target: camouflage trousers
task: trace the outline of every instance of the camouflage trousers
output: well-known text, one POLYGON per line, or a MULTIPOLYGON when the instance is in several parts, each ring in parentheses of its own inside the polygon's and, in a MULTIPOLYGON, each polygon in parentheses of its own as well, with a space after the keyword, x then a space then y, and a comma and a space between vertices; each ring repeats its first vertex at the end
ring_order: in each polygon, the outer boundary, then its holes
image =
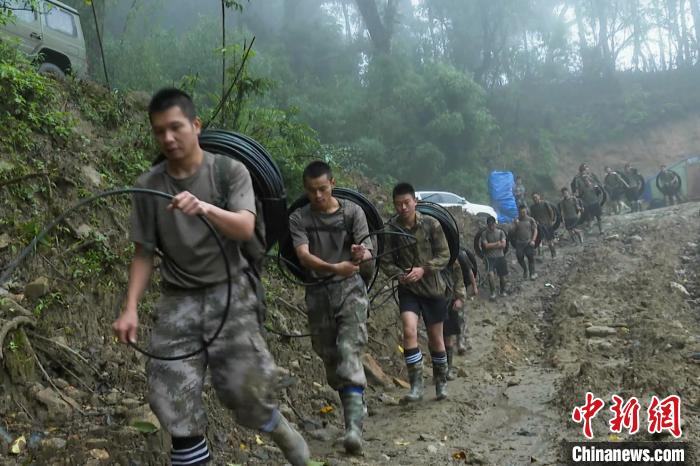
POLYGON ((347 386, 367 386, 361 357, 363 349, 367 342, 367 313, 369 304, 365 285, 358 273, 347 279, 307 288, 305 300, 308 311, 309 327, 312 334, 312 347, 324 363, 328 383, 334 389, 339 390, 347 386))
MULTIPOLYGON (((205 351, 184 360, 168 361, 150 359, 147 364, 148 388, 148 401, 163 427, 176 438, 203 435, 206 429, 207 419, 202 399, 203 386, 206 370, 210 369, 212 384, 221 402, 234 411, 238 422, 245 427, 267 431, 274 429, 279 416, 272 396, 277 373, 277 368, 261 334, 256 311, 258 301, 245 273, 233 278, 229 315, 219 335, 205 351)), ((176 290, 164 289, 156 306, 155 319, 150 342, 150 351, 158 355, 174 356, 194 351, 202 347, 203 341, 212 338, 220 324, 225 308, 228 286, 224 283, 196 290, 176 290)))

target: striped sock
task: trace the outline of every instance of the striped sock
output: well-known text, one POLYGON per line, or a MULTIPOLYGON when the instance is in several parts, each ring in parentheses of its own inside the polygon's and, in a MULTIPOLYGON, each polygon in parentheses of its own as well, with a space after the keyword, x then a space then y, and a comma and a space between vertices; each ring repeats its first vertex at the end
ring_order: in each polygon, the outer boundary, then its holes
POLYGON ((411 349, 404 349, 404 356, 407 367, 418 363, 422 361, 423 357, 420 349, 416 347, 411 349))
POLYGON ((188 466, 201 465, 209 462, 211 458, 208 448, 206 439, 202 436, 197 436, 193 437, 172 437, 171 464, 174 466, 188 466))
POLYGON ((447 353, 443 351, 444 352, 432 352, 431 350, 431 357, 433 365, 443 365, 447 364, 447 353))

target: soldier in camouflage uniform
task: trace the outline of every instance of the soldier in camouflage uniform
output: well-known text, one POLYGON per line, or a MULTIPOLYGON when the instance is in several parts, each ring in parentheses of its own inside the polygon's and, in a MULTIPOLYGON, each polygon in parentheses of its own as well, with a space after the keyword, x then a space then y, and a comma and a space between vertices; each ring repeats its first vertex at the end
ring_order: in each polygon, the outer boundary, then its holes
POLYGON ((371 261, 373 246, 368 234, 367 220, 361 207, 351 201, 337 199, 331 194, 335 183, 330 167, 324 162, 314 161, 306 167, 303 174, 304 188, 310 203, 292 213, 289 220, 290 230, 294 248, 300 262, 310 273, 312 277, 325 279, 317 285, 306 287, 306 302, 313 349, 323 360, 329 385, 339 393, 343 406, 345 422, 344 447, 349 454, 362 454, 362 427, 364 415, 363 395, 366 382, 361 356, 367 340, 366 323, 369 303, 365 284, 360 275, 361 267, 372 267, 371 261))
POLYGON ((540 193, 534 192, 532 195, 533 203, 529 209, 530 214, 537 223, 540 234, 542 234, 542 240, 541 244, 549 247, 552 258, 556 257, 556 251, 554 243, 554 230, 553 228, 557 218, 557 213, 554 206, 550 203, 544 200, 540 193))
POLYGON ((226 167, 229 184, 228 210, 217 207, 217 167, 224 169, 215 155, 202 151, 198 143, 201 124, 190 97, 178 89, 163 89, 154 96, 148 108, 153 133, 166 159, 139 178, 135 186, 173 194, 172 200, 140 194, 134 195, 131 237, 135 244, 125 308, 113 325, 114 331, 122 342, 135 342, 138 328, 137 303, 146 288, 153 269, 153 254, 156 247, 164 253, 165 258, 161 265, 162 291, 156 308, 149 349, 152 354, 171 357, 196 351, 213 336, 222 321, 228 290, 227 274, 218 244, 198 216, 204 216, 220 233, 230 263, 231 283, 231 311, 219 334, 205 350, 185 359, 170 360, 150 359, 147 365, 148 401, 161 424, 172 436, 171 465, 198 465, 208 463, 211 457, 205 436, 207 421, 201 395, 207 366, 211 372, 213 385, 222 403, 234 411, 240 425, 269 433, 292 465, 307 465, 309 451, 305 441, 288 423, 278 410, 272 397, 277 369, 260 333, 257 312, 259 304, 245 258, 241 254, 239 243, 252 238, 256 217, 255 202, 250 175, 241 163, 231 161, 226 167))
MULTIPOLYGON (((462 265, 463 261, 454 261, 450 270, 450 286, 449 286, 451 298, 447 318, 444 323, 442 329, 442 334, 445 341, 445 351, 447 354, 447 380, 453 380, 457 378, 457 371, 453 364, 454 350, 458 340, 461 336, 463 331, 464 313, 464 304, 467 300, 467 293, 464 280, 468 274, 474 275, 470 269, 463 270, 462 265)), ((466 255, 465 251, 460 251, 460 254, 466 255)))
POLYGON ((677 173, 672 170, 669 170, 665 164, 660 165, 660 171, 657 176, 658 183, 664 196, 664 201, 666 206, 673 205, 681 202, 679 194, 681 185, 681 181, 677 173))
POLYGON ((411 386, 410 393, 403 398, 402 402, 420 401, 423 396, 423 356, 418 346, 417 331, 418 318, 422 316, 426 325, 436 387, 436 399, 441 400, 447 398, 447 359, 443 335, 443 322, 447 319, 448 305, 446 298, 446 283, 442 273, 449 261, 450 255, 447 241, 441 226, 436 219, 423 215, 416 211, 417 201, 413 187, 407 183, 399 183, 393 189, 393 201, 398 216, 387 225, 390 231, 404 232, 415 236, 415 245, 410 238, 393 236, 391 242, 399 248, 393 256, 387 256, 381 260, 381 268, 388 276, 397 278, 399 282, 398 297, 403 330, 404 357, 406 362, 411 386))

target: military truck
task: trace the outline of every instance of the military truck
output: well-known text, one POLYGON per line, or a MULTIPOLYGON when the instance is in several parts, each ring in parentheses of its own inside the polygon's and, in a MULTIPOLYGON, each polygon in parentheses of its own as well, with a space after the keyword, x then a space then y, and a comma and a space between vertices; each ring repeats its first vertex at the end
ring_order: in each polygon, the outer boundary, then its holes
POLYGON ((12 17, 8 23, 0 26, 0 40, 14 41, 20 49, 36 61, 39 72, 50 74, 62 80, 69 72, 81 78, 87 77, 87 63, 85 42, 78 12, 73 8, 56 0, 0 0, 0 7, 11 11, 12 17))

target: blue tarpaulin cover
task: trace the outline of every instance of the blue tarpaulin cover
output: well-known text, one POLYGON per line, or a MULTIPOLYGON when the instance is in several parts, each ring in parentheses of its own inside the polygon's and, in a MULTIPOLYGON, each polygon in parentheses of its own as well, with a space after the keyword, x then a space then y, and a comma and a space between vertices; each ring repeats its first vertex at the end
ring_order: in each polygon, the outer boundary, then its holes
POLYGON ((514 177, 512 172, 493 171, 489 176, 488 181, 489 192, 491 200, 491 204, 498 213, 498 219, 499 223, 508 223, 517 217, 518 213, 515 199, 512 192, 512 188, 514 183, 514 177))

